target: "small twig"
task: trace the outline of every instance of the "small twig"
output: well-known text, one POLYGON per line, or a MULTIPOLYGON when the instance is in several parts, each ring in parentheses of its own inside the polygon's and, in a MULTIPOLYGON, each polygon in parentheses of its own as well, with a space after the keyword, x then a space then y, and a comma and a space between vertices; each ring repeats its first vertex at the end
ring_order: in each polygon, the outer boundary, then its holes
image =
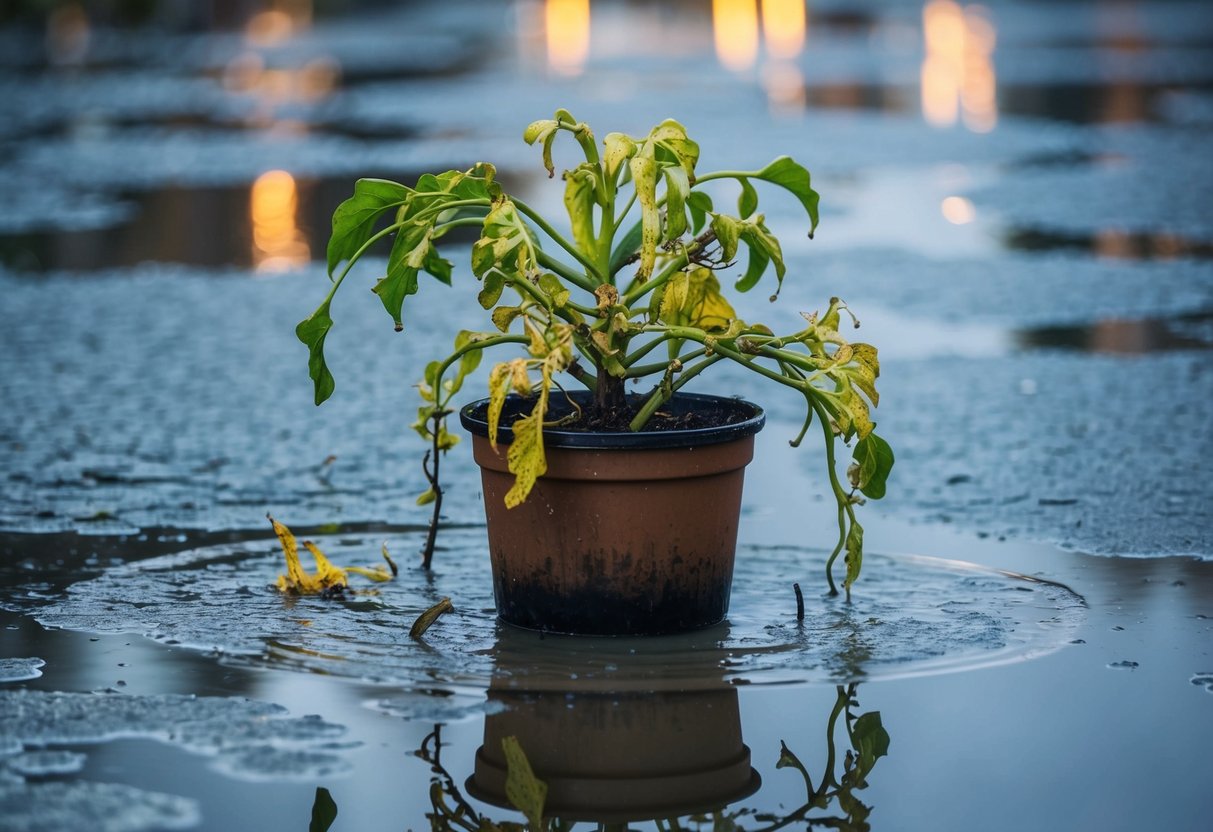
POLYGON ((804 601, 801 589, 798 583, 794 583, 793 588, 795 593, 797 605, 797 618, 798 622, 803 622, 805 616, 804 601))

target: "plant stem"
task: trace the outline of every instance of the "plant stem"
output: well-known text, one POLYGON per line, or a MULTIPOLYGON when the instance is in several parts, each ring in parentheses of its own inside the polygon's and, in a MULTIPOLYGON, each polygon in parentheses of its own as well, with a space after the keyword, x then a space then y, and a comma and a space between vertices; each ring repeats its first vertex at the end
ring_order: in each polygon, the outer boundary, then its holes
POLYGON ((708 367, 726 357, 722 353, 708 357, 680 375, 678 379, 670 384, 669 395, 664 395, 662 386, 658 385, 629 425, 629 430, 636 431, 641 430, 658 408, 666 402, 675 392, 708 367))
POLYGON ((849 504, 848 498, 837 477, 835 457, 835 444, 828 414, 817 399, 810 397, 809 402, 817 416, 822 428, 825 440, 828 471, 829 479, 839 505, 838 511, 839 539, 826 564, 827 581, 830 589, 830 595, 837 595, 838 593, 832 574, 833 564, 844 546, 847 534, 846 519, 846 510, 849 504))
POLYGON ((325 303, 330 303, 337 289, 355 264, 371 246, 379 240, 402 228, 408 222, 401 222, 390 225, 373 235, 351 255, 342 271, 336 279, 330 278, 333 284, 326 298, 325 303))
POLYGON ((423 472, 435 495, 430 522, 425 543, 422 550, 422 569, 430 571, 441 513, 443 493, 439 478, 441 451, 439 447, 439 436, 443 422, 450 411, 439 409, 432 416, 433 423, 432 431, 432 449, 426 452, 423 462, 423 472), (429 467, 432 458, 432 471, 429 467))
POLYGON ((578 273, 565 264, 540 249, 536 249, 537 263, 548 269, 582 289, 588 292, 593 292, 594 284, 584 275, 578 273))
POLYGON ((554 241, 563 248, 583 266, 591 277, 596 278, 598 283, 603 283, 607 282, 596 264, 575 246, 560 234, 539 214, 527 204, 516 198, 511 198, 514 205, 529 219, 554 241))

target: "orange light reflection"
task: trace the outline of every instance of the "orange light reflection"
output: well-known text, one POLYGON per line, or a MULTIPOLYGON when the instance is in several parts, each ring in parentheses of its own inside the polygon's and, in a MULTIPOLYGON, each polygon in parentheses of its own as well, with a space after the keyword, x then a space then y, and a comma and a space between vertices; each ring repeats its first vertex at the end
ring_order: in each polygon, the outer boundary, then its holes
POLYGON ((806 37, 806 9, 804 0, 762 0, 762 28, 768 51, 772 58, 786 60, 794 58, 802 51, 806 37))
POLYGON ((590 44, 590 0, 547 0, 545 8, 545 25, 548 62, 550 67, 560 74, 575 75, 581 72, 588 57, 590 44))
POLYGON ((758 13, 755 0, 713 0, 713 24, 716 53, 722 65, 733 71, 745 71, 754 65, 758 51, 758 13))
POLYGON ((260 272, 275 272, 287 270, 307 263, 310 259, 310 248, 306 239, 297 226, 298 194, 296 182, 287 171, 273 170, 263 174, 253 183, 250 193, 250 212, 253 245, 252 256, 255 269, 260 272))
POLYGON ((996 30, 985 9, 974 5, 962 7, 953 0, 929 0, 923 10, 925 57, 921 69, 922 113, 929 124, 941 127, 954 125, 961 116, 967 128, 976 132, 989 132, 997 123, 996 79, 992 58, 996 41, 996 30))

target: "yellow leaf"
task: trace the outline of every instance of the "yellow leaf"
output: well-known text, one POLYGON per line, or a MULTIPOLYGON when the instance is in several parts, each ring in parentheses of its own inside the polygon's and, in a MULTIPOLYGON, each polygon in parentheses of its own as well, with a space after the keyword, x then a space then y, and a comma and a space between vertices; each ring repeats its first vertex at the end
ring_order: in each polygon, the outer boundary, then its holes
POLYGON ((383 582, 390 581, 393 576, 386 567, 382 566, 370 567, 352 567, 345 567, 345 571, 361 575, 375 582, 383 582))
POLYGON ((689 286, 689 278, 685 272, 678 272, 669 278, 666 284, 661 304, 660 315, 661 320, 668 324, 675 325, 682 325, 687 321, 683 311, 687 304, 687 298, 689 286))
POLYGON ((316 575, 309 574, 303 567, 299 558, 297 541, 289 529, 271 516, 267 515, 282 546, 286 562, 287 574, 278 576, 277 585, 279 590, 286 593, 304 595, 319 594, 335 586, 346 587, 348 582, 344 571, 330 563, 321 551, 310 540, 304 544, 313 555, 317 565, 316 575))
POLYGON ((510 362, 511 370, 511 385, 518 394, 525 397, 531 395, 532 389, 527 364, 525 359, 515 359, 510 362))
POLYGON ((489 394, 489 404, 487 414, 488 434, 491 445, 495 450, 497 443, 497 435, 500 416, 509 389, 511 377, 513 371, 509 363, 499 363, 492 368, 488 382, 489 394))
POLYGON ((719 281, 711 270, 701 267, 689 272, 687 291, 684 309, 691 325, 704 330, 727 330, 730 324, 737 316, 733 308, 721 293, 719 281))
POLYGON ((505 789, 507 798, 512 805, 526 816, 532 830, 536 831, 542 829, 543 810, 548 790, 547 784, 535 776, 529 762, 516 737, 507 735, 501 742, 507 765, 507 775, 505 789))
POLYGON ((642 236, 640 266, 636 274, 637 280, 644 281, 651 275, 655 264, 657 246, 660 240, 661 229, 660 214, 656 199, 657 168, 651 144, 646 143, 640 153, 631 159, 629 164, 637 197, 642 213, 642 236))
POLYGON ((538 478, 546 472, 546 460, 543 443, 542 422, 546 406, 546 390, 539 397, 532 413, 518 419, 512 425, 514 439, 508 450, 507 467, 515 476, 515 482, 506 494, 504 500, 507 508, 516 507, 526 499, 538 478))

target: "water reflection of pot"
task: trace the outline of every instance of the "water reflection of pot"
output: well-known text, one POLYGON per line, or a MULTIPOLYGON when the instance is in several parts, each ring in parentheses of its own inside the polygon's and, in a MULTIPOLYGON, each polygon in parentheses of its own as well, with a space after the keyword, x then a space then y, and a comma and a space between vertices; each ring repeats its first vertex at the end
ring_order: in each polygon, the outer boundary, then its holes
POLYGON ((470 795, 497 806, 510 807, 504 793, 507 771, 501 740, 514 735, 527 755, 535 775, 549 785, 544 814, 566 820, 621 822, 673 817, 721 808, 754 793, 762 782, 750 763, 750 750, 742 741, 737 693, 735 689, 650 693, 614 693, 520 692, 490 688, 489 701, 505 706, 504 711, 486 717, 484 745, 477 751, 474 774, 465 784, 470 795))

